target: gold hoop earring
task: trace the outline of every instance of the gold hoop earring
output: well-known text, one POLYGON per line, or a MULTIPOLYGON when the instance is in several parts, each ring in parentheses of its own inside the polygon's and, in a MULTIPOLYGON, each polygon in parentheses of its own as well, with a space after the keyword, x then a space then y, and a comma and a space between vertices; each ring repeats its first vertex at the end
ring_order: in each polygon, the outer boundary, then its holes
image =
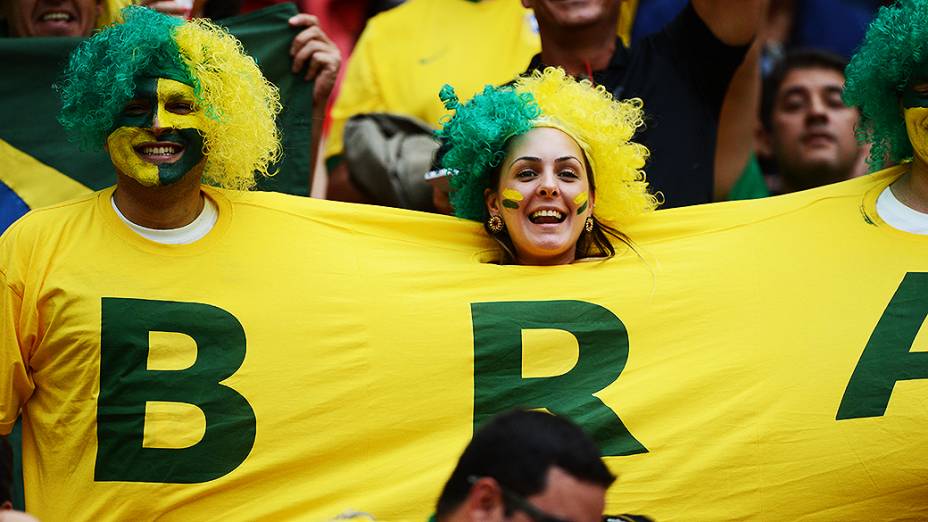
POLYGON ((494 214, 489 218, 487 222, 487 226, 491 233, 495 234, 499 234, 503 230, 504 226, 503 220, 499 216, 494 214))
POLYGON ((595 223, 592 217, 588 216, 585 221, 584 228, 587 233, 591 233, 594 229, 595 223))

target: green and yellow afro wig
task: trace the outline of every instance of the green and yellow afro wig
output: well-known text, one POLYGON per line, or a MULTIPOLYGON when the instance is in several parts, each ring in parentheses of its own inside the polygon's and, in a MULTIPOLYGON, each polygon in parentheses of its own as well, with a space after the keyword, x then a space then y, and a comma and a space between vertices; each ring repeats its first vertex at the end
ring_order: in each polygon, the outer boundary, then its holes
POLYGON ((862 123, 857 137, 872 144, 869 162, 872 167, 879 168, 886 158, 895 163, 909 158, 913 155, 899 101, 903 90, 912 80, 928 80, 928 0, 899 0, 893 6, 880 8, 876 19, 872 22, 860 47, 845 70, 846 80, 844 100, 847 105, 859 107, 862 115, 862 123))
POLYGON ((115 120, 135 92, 137 79, 141 77, 163 77, 183 82, 193 87, 199 108, 205 111, 208 123, 204 134, 204 150, 207 157, 203 177, 209 183, 226 188, 246 190, 255 186, 255 175, 268 176, 270 167, 281 155, 280 139, 275 119, 281 108, 277 88, 264 78, 254 60, 244 53, 241 43, 222 28, 202 19, 184 22, 143 7, 128 7, 123 11, 124 23, 111 25, 84 42, 71 54, 69 63, 58 86, 63 105, 58 120, 83 147, 100 148, 113 130, 115 120))
POLYGON ((610 226, 622 225, 642 213, 655 209, 658 201, 647 189, 643 167, 649 151, 643 146, 630 141, 636 129, 642 125, 641 100, 616 101, 603 86, 594 86, 587 80, 576 81, 559 68, 548 68, 517 80, 514 85, 495 88, 489 85, 465 104, 459 104, 452 88, 446 84, 439 95, 446 107, 456 112, 436 134, 442 142, 442 167, 454 173, 450 179, 452 205, 457 216, 483 222, 489 217, 485 206, 484 191, 490 187, 492 175, 505 156, 509 140, 536 127, 555 127, 570 135, 584 151, 596 189, 594 213, 596 219, 610 226))

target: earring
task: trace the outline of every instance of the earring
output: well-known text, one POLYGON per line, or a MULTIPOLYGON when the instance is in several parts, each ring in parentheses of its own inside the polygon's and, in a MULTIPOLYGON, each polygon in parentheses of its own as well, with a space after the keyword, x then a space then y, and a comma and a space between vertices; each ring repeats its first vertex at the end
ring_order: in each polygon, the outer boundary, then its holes
POLYGON ((592 217, 593 216, 588 216, 585 221, 584 228, 587 233, 589 233, 593 231, 595 223, 592 217))
POLYGON ((487 224, 488 229, 494 234, 500 233, 504 229, 504 224, 502 220, 499 215, 494 214, 488 219, 487 224))

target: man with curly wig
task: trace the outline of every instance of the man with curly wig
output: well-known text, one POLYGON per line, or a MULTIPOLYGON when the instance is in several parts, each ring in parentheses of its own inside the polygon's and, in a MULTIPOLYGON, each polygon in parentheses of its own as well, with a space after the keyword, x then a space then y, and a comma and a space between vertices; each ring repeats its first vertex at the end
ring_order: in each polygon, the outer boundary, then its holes
POLYGON ((924 22, 928 17, 928 0, 900 0, 892 6, 881 8, 877 18, 871 25, 859 50, 852 59, 846 71, 847 81, 844 97, 847 104, 860 107, 863 120, 858 136, 873 144, 869 161, 872 168, 879 168, 886 162, 899 163, 900 176, 881 193, 877 201, 877 212, 882 219, 895 228, 914 233, 928 234, 928 27, 924 22))
MULTIPOLYGON (((194 457, 174 462, 162 450, 148 451, 150 428, 133 427, 132 389, 138 390, 138 376, 163 378, 171 372, 149 373, 145 362, 131 362, 110 379, 112 364, 122 365, 129 354, 149 352, 149 335, 132 336, 126 322, 144 320, 152 330, 186 332, 197 340, 196 373, 214 373, 202 336, 175 323, 201 324, 210 339, 225 330, 240 331, 241 326, 203 300, 218 301, 261 261, 254 246, 256 236, 274 228, 286 195, 238 190, 254 187, 256 176, 267 176, 282 151, 274 116, 280 111, 278 92, 231 34, 205 20, 184 21, 136 6, 125 11, 125 23, 107 27, 76 48, 57 87, 63 100, 59 121, 82 146, 106 148, 115 170, 116 186, 74 200, 30 212, 7 230, 0 240, 0 433, 7 435, 21 412, 23 419, 23 463, 27 508, 43 519, 77 519, 78 502, 49 482, 68 478, 76 483, 202 482, 230 471, 246 457, 254 439, 254 416, 240 400, 237 415, 201 401, 209 425, 220 423, 220 445, 237 444, 239 451, 211 456, 206 465, 194 457), (181 464, 191 459, 203 469, 227 461, 209 473, 191 474, 181 464)), ((157 386, 159 392, 184 394, 179 400, 204 401, 199 391, 180 392, 177 384, 157 386)), ((86 519, 98 519, 115 506, 104 504, 82 506, 86 519)), ((223 358, 237 343, 221 336, 223 358)), ((123 512, 122 518, 139 518, 140 512, 123 512)), ((204 440, 214 439, 210 427, 204 440)))

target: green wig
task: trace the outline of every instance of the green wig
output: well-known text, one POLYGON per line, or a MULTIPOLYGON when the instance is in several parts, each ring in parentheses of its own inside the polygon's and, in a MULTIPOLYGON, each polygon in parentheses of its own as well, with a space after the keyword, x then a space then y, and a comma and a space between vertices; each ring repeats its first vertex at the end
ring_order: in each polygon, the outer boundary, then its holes
POLYGON ((446 120, 437 134, 442 143, 442 167, 450 171, 451 202, 456 216, 484 222, 488 217, 483 193, 491 184, 492 175, 505 157, 509 140, 536 127, 555 127, 570 135, 584 151, 596 188, 595 218, 610 226, 621 225, 641 213, 652 210, 657 206, 657 200, 647 189, 643 168, 648 152, 646 148, 629 140, 642 122, 641 100, 616 101, 603 86, 594 87, 588 80, 577 81, 557 67, 519 79, 514 85, 495 88, 489 85, 465 104, 460 104, 450 86, 443 87, 440 97, 447 108, 455 110, 454 116, 446 120))
POLYGON ((245 54, 240 42, 223 29, 203 19, 184 22, 144 7, 129 7, 123 10, 124 23, 111 25, 84 42, 73 52, 58 87, 62 100, 59 121, 74 139, 86 148, 100 148, 113 130, 116 119, 135 92, 137 79, 141 77, 169 78, 193 86, 198 108, 205 111, 207 124, 204 134, 204 149, 207 158, 203 176, 206 181, 225 188, 246 189, 254 187, 256 175, 270 175, 269 168, 281 155, 280 139, 275 120, 281 108, 278 90, 264 78, 253 59, 245 54))
POLYGON ((880 8, 876 19, 872 22, 860 47, 847 66, 844 100, 847 105, 859 107, 862 115, 862 123, 858 131, 858 138, 873 144, 868 162, 872 168, 880 168, 886 159, 896 162, 910 158, 913 153, 907 134, 904 118, 900 110, 899 101, 905 87, 913 80, 928 79, 928 23, 928 0, 898 0, 893 6, 880 8))

